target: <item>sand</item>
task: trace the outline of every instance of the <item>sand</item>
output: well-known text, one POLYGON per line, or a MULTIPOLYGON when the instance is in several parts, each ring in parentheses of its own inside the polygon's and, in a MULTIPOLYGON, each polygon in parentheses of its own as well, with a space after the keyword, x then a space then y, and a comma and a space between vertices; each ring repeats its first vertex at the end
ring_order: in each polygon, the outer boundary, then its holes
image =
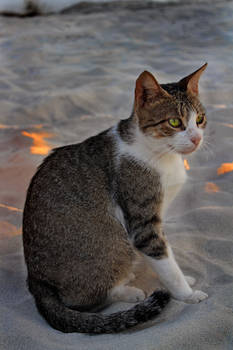
MULTIPOLYGON (((233 221, 233 76, 232 72, 233 28, 233 1, 207 1, 172 4, 147 4, 132 6, 82 7, 65 14, 30 18, 0 17, 0 245, 0 350, 78 350, 112 350, 133 350, 233 349, 233 237, 232 233, 233 221), (152 71, 161 83, 177 80, 201 66, 207 60, 210 64, 201 81, 201 98, 207 109, 208 125, 206 133, 206 146, 196 154, 187 158, 189 179, 167 213, 165 230, 180 265, 186 274, 194 276, 197 280, 196 288, 208 292, 209 298, 200 304, 190 305, 173 300, 160 317, 132 331, 114 335, 91 336, 80 334, 63 334, 49 327, 38 313, 26 286, 26 269, 23 256, 21 229, 22 213, 27 187, 31 177, 42 160, 52 147, 78 142, 112 125, 122 118, 128 117, 132 107, 135 78, 145 69, 152 71)), ((121 303, 111 307, 107 312, 131 306, 121 303)))

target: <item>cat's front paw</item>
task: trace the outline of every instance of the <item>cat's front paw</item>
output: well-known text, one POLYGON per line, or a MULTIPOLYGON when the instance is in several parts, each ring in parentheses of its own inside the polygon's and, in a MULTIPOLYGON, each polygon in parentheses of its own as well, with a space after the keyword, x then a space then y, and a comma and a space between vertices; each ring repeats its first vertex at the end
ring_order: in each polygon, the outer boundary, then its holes
POLYGON ((208 294, 205 293, 201 291, 197 290, 195 291, 193 291, 192 295, 188 297, 188 298, 184 300, 184 302, 189 303, 198 303, 206 299, 207 297, 208 299, 208 294))
POLYGON ((193 277, 189 276, 185 276, 185 278, 187 282, 190 286, 192 286, 196 283, 196 279, 193 277))

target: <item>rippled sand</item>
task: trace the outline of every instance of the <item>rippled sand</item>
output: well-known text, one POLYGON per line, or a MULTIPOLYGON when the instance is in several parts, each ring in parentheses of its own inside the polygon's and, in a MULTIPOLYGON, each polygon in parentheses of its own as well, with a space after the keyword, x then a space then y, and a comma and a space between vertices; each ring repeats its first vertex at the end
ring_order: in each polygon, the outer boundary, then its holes
MULTIPOLYGON (((1 349, 83 349, 155 349, 230 349, 233 345, 232 297, 233 275, 232 263, 233 251, 233 186, 233 73, 233 1, 206 2, 135 6, 113 4, 108 6, 82 7, 62 15, 24 18, 0 17, 0 249, 0 339, 1 349), (205 149, 188 158, 185 163, 189 176, 189 180, 169 211, 166 226, 169 239, 173 246, 178 260, 185 272, 197 278, 197 288, 206 291, 210 296, 208 300, 198 305, 188 305, 173 301, 161 317, 137 332, 112 336, 90 337, 78 334, 64 335, 51 329, 38 314, 25 284, 26 275, 21 240, 22 211, 28 184, 37 167, 51 148, 62 145, 80 141, 114 124, 117 120, 127 117, 131 112, 135 79, 145 69, 153 72, 160 82, 176 81, 208 61, 209 65, 201 81, 201 97, 207 109, 208 125, 205 149)), ((111 309, 126 306, 122 304, 111 309)))

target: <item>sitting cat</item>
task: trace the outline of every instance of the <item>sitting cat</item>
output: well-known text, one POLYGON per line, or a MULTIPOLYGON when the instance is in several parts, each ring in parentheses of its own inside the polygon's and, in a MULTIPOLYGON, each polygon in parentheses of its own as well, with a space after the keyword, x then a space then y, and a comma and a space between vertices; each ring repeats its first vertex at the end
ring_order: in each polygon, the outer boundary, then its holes
POLYGON ((28 286, 35 299, 38 309, 51 326, 63 332, 108 333, 120 331, 145 321, 160 313, 161 309, 168 303, 170 296, 188 303, 197 303, 208 297, 206 293, 193 289, 189 286, 195 282, 194 278, 184 276, 175 260, 174 256, 162 228, 162 218, 165 210, 184 182, 186 176, 182 156, 195 151, 202 143, 206 119, 204 110, 198 98, 198 85, 199 79, 207 64, 198 70, 176 83, 159 85, 151 73, 144 71, 136 81, 135 100, 132 114, 128 119, 122 120, 115 126, 78 144, 70 145, 55 149, 43 162, 34 176, 28 190, 23 219, 23 238, 25 258, 28 270, 28 286), (141 302, 129 310, 107 315, 92 312, 114 301, 141 302), (152 292, 157 286, 153 284, 156 279, 156 274, 168 291, 159 290, 152 292))

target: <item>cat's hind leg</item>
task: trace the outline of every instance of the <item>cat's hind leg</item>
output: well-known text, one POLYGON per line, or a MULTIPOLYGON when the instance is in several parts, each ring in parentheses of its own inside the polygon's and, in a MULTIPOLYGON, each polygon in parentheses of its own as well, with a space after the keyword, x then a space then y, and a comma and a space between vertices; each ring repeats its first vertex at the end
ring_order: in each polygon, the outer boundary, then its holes
POLYGON ((113 302, 122 301, 131 303, 132 302, 133 303, 141 301, 145 299, 145 293, 140 289, 132 286, 128 286, 124 284, 122 284, 112 288, 109 294, 108 298, 108 302, 113 303, 113 302))
POLYGON ((146 296, 143 290, 139 288, 135 287, 131 285, 131 286, 128 285, 129 283, 135 280, 135 274, 133 273, 129 273, 128 277, 126 278, 118 284, 113 287, 110 291, 108 295, 108 302, 111 303, 119 301, 130 302, 134 303, 137 302, 144 300, 146 296))

